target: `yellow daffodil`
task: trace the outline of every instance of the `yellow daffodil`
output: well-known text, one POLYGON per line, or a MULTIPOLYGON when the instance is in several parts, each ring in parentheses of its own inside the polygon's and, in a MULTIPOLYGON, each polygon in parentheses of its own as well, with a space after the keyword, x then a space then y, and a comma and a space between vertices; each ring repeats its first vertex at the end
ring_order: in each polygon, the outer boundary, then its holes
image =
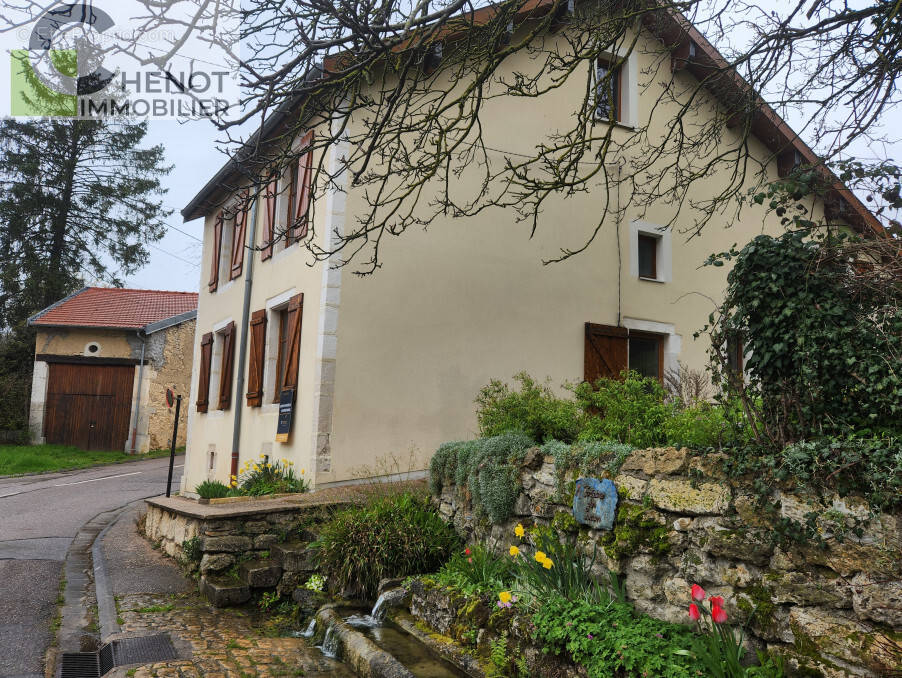
POLYGON ((263 453, 262 453, 258 456, 261 458, 265 458, 265 454, 263 453))
POLYGON ((293 466, 294 465, 293 461, 289 461, 287 462, 289 466, 293 466))
POLYGON ((501 603, 507 603, 511 601, 512 596, 510 592, 506 591, 499 592, 499 599, 501 603))
POLYGON ((546 569, 551 569, 553 565, 553 561, 549 558, 546 558, 542 563, 543 567, 546 569))
POLYGON ((525 530, 522 524, 518 524, 515 528, 514 532, 517 537, 520 538, 524 537, 525 533, 525 530))
POLYGON ((537 551, 534 556, 534 558, 537 562, 542 563, 545 559, 546 561, 547 556, 544 552, 540 551, 537 551))
POLYGON ((517 546, 513 545, 512 545, 509 550, 510 555, 514 557, 518 556, 520 552, 519 548, 517 546))
POLYGON ((255 472, 260 470, 260 467, 256 464, 254 464, 253 469, 255 472))
POLYGON ((302 475, 305 474, 305 469, 301 469, 301 473, 302 475))

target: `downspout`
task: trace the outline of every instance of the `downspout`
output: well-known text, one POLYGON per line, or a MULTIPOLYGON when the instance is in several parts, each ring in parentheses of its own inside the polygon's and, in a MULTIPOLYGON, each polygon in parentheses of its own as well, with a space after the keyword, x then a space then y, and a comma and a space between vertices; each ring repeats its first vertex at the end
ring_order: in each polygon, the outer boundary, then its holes
POLYGON ((141 395, 144 367, 146 343, 146 335, 143 329, 139 329, 136 333, 138 338, 142 340, 141 360, 140 358, 137 392, 131 446, 130 454, 136 454, 136 445, 137 429, 140 415, 141 395))
POLYGON ((241 418, 244 402, 245 367, 246 363, 253 270, 256 236, 258 198, 255 196, 250 216, 250 225, 248 237, 251 245, 248 249, 248 258, 245 275, 245 283, 237 371, 235 405, 230 475, 234 476, 238 475, 239 443, 241 429, 241 418))

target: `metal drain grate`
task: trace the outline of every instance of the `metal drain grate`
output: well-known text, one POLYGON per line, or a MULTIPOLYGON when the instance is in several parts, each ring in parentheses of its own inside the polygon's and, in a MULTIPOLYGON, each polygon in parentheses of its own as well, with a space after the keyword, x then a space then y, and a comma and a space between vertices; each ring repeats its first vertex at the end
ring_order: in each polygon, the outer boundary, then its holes
POLYGON ((169 636, 166 633, 152 636, 127 638, 112 641, 96 652, 63 653, 59 678, 99 678, 117 666, 132 664, 145 664, 178 659, 178 655, 169 636))
POLYGON ((168 634, 159 634, 151 636, 126 638, 113 641, 100 650, 101 675, 115 666, 142 663, 150 663, 178 659, 177 653, 168 634), (104 657, 105 651, 109 652, 109 660, 104 657), (109 668, 105 668, 109 661, 109 668))
POLYGON ((63 653, 61 657, 59 678, 100 678, 101 674, 100 670, 98 652, 79 652, 77 653, 63 653))

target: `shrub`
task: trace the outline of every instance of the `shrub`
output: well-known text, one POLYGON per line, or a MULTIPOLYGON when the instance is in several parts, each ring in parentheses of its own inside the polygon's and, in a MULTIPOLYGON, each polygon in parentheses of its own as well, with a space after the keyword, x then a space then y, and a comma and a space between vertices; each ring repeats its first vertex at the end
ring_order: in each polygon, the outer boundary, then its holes
MULTIPOLYGON (((710 257, 708 264, 722 266, 725 261, 733 261, 724 302, 709 320, 712 366, 716 377, 741 398, 752 418, 758 443, 777 447, 794 442, 859 430, 898 430, 902 401, 902 372, 898 368, 902 347, 902 287, 896 274, 874 275, 884 262, 870 257, 863 241, 841 234, 819 235, 808 229, 790 231, 777 237, 760 235, 742 248, 710 257), (739 380, 729 367, 726 347, 735 336, 741 338, 746 354, 746 380, 739 380)), ((898 260, 896 244, 889 262, 898 260)))
POLYGON ((722 406, 704 402, 700 402, 684 409, 674 408, 668 417, 664 419, 662 426, 664 438, 668 445, 698 449, 729 446, 748 443, 751 438, 750 431, 735 400, 728 405, 722 406))
POLYGON ((296 475, 293 468, 293 463, 286 460, 276 461, 271 463, 266 461, 264 455, 257 461, 247 461, 239 475, 232 478, 232 485, 237 488, 239 494, 253 496, 289 493, 302 493, 309 490, 309 486, 303 476, 305 472, 302 468, 301 476, 296 475))
POLYGON ((589 418, 579 435, 581 441, 606 440, 629 444, 637 448, 657 446, 665 443, 664 422, 676 411, 676 406, 666 403, 667 393, 657 380, 643 377, 635 372, 624 373, 622 380, 600 379, 593 385, 584 382, 571 387, 582 410, 596 414, 589 418))
POLYGON ((208 499, 222 498, 228 496, 230 489, 224 483, 214 480, 206 480, 196 486, 195 491, 201 498, 208 499))
POLYGON ((582 442, 570 445, 557 441, 551 441, 542 446, 541 450, 544 455, 554 457, 557 486, 557 496, 559 500, 564 500, 565 480, 568 472, 576 472, 581 475, 589 475, 597 473, 603 469, 612 477, 616 475, 628 455, 635 449, 631 446, 622 443, 599 441, 582 442))
POLYGON ((440 494, 445 484, 454 483, 460 493, 467 492, 474 508, 486 515, 495 523, 503 522, 511 515, 518 493, 518 470, 527 450, 535 445, 534 440, 522 433, 508 433, 503 435, 469 441, 446 443, 440 446, 430 462, 430 490, 436 496, 440 494))
POLYGON ((453 587, 469 595, 484 593, 494 593, 509 586, 512 579, 512 563, 510 559, 497 556, 481 544, 475 544, 462 551, 458 551, 448 562, 444 564, 434 578, 439 584, 453 587))
POLYGON ((318 539, 312 546, 317 550, 320 567, 332 589, 350 595, 374 599, 380 579, 400 577, 436 570, 460 544, 456 534, 433 510, 427 497, 410 493, 376 497, 365 505, 341 510, 328 522, 323 525, 318 539))
POLYGON ((482 437, 490 437, 512 432, 523 432, 537 442, 553 439, 569 442, 575 441, 579 434, 584 416, 574 401, 555 396, 547 384, 541 385, 523 371, 514 376, 514 380, 520 384, 519 390, 513 390, 506 384, 498 380, 493 380, 481 389, 476 399, 479 430, 482 437))

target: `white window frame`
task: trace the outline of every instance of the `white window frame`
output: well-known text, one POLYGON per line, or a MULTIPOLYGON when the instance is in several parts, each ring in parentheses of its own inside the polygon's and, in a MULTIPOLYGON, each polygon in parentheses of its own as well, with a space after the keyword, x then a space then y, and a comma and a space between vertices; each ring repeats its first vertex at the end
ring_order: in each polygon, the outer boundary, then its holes
POLYGON ((630 223, 630 274, 633 278, 650 282, 665 283, 672 282, 673 269, 672 264, 672 233, 670 227, 665 227, 640 220, 635 220, 630 223), (639 257, 638 238, 640 234, 655 238, 657 243, 656 258, 656 278, 643 277, 639 276, 639 257))

